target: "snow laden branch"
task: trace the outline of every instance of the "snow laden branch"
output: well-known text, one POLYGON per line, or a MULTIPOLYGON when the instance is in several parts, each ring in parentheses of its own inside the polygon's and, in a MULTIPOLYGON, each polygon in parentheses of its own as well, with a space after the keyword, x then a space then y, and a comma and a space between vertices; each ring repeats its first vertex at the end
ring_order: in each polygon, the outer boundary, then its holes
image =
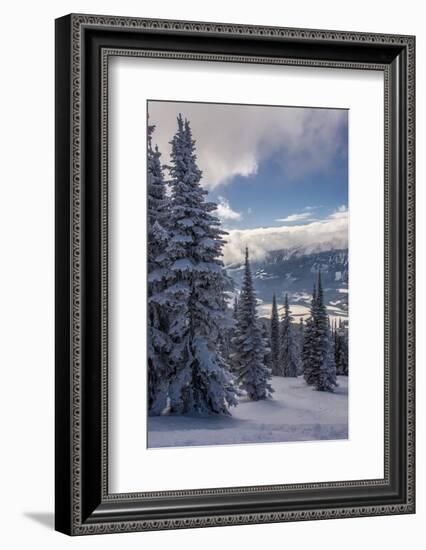
POLYGON ((281 334, 280 351, 279 355, 280 365, 282 367, 283 375, 287 377, 296 377, 298 373, 298 351, 293 327, 291 314, 288 301, 288 295, 285 293, 284 312, 284 318, 282 322, 281 334))
POLYGON ((155 127, 151 125, 148 129, 147 152, 147 202, 148 206, 147 217, 148 245, 147 249, 148 284, 148 407, 151 414, 158 414, 164 409, 167 403, 168 389, 167 381, 170 374, 169 355, 171 348, 171 341, 168 333, 169 329, 167 300, 165 298, 165 277, 168 267, 168 262, 165 253, 169 239, 169 226, 168 222, 170 205, 166 193, 166 189, 162 167, 160 161, 161 154, 157 147, 153 148, 152 137, 155 127))
POLYGON ((155 372, 162 380, 164 386, 156 385, 154 404, 158 401, 162 406, 151 406, 151 414, 163 413, 166 405, 169 413, 187 415, 229 414, 229 408, 237 404, 238 391, 225 354, 227 341, 222 332, 231 328, 232 322, 225 294, 231 287, 231 283, 225 272, 221 258, 225 232, 220 229, 220 221, 213 215, 216 205, 206 200, 206 192, 201 185, 202 172, 197 166, 195 146, 189 122, 180 116, 177 120, 177 131, 171 142, 170 191, 168 201, 166 238, 162 241, 163 247, 160 256, 166 265, 155 266, 149 277, 152 282, 161 279, 160 294, 151 295, 152 304, 161 304, 167 315, 162 327, 167 332, 166 369, 157 362, 155 372))
POLYGON ((238 300, 237 319, 235 334, 232 340, 232 346, 233 352, 231 356, 232 368, 240 387, 251 400, 265 399, 271 395, 273 391, 270 381, 272 373, 265 363, 265 359, 267 343, 263 335, 262 326, 257 314, 256 305, 256 298, 253 286, 248 249, 246 249, 244 273, 244 277, 241 292, 238 300))
POLYGON ((321 274, 319 271, 318 276, 317 285, 314 289, 311 304, 310 316, 305 325, 302 355, 304 378, 309 385, 313 385, 317 390, 333 392, 337 385, 335 360, 333 346, 333 340, 331 335, 329 318, 324 303, 324 299, 321 278, 321 274))

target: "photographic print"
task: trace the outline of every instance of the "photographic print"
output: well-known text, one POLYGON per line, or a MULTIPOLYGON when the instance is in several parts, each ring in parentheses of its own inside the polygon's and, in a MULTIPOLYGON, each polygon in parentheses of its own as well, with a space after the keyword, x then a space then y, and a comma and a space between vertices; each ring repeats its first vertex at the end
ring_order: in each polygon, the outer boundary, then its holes
POLYGON ((55 22, 55 529, 72 536, 405 514, 415 513, 415 36, 401 35, 100 15, 68 14, 55 22))
POLYGON ((147 151, 148 384, 148 444, 149 448, 348 439, 349 344, 348 179, 348 110, 342 109, 165 101, 148 100, 147 151))

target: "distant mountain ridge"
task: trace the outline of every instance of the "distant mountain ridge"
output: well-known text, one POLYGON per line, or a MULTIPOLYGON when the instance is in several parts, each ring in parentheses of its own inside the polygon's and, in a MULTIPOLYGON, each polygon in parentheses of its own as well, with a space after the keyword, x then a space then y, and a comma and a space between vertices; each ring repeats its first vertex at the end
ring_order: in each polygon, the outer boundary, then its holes
MULTIPOLYGON (((290 304, 296 304, 309 307, 313 287, 318 271, 321 270, 326 305, 338 315, 346 316, 348 308, 348 287, 349 269, 348 248, 338 249, 331 248, 324 250, 325 245, 305 247, 296 247, 268 252, 263 261, 251 261, 254 284, 260 303, 271 304, 273 292, 280 303, 288 292, 290 304)), ((237 289, 239 289, 242 281, 242 265, 233 264, 227 266, 227 271, 234 281, 237 289)))

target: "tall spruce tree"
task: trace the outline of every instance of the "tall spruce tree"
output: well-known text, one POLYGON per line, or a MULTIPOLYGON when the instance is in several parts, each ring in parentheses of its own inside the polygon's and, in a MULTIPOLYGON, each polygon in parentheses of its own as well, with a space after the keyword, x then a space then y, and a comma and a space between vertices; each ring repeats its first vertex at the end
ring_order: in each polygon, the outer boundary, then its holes
POLYGON ((342 343, 343 341, 343 374, 347 376, 349 375, 349 339, 348 326, 341 322, 342 338, 343 338, 342 343))
POLYGON ((337 385, 336 374, 336 367, 334 361, 333 351, 330 331, 329 318, 325 307, 321 277, 320 271, 318 275, 316 312, 314 326, 314 336, 313 340, 314 350, 314 355, 317 367, 317 372, 315 384, 317 391, 327 391, 332 392, 337 385))
POLYGON ((336 368, 336 373, 339 374, 337 371, 337 361, 338 337, 336 327, 336 323, 335 319, 332 323, 332 330, 331 334, 333 341, 334 346, 333 344, 334 353, 336 368))
POLYGON ((303 365, 302 354, 303 350, 304 332, 304 322, 303 317, 301 317, 299 323, 297 330, 297 339, 298 361, 298 375, 302 375, 303 373, 303 365))
POLYGON ((303 343, 301 356, 304 378, 308 385, 314 385, 316 382, 318 371, 318 367, 316 363, 316 358, 314 354, 314 330, 316 314, 317 296, 315 284, 314 286, 310 309, 310 315, 305 322, 303 343))
POLYGON ((168 320, 167 301, 164 294, 165 284, 164 274, 168 261, 165 251, 168 243, 168 234, 167 223, 169 212, 169 203, 167 198, 163 172, 160 160, 161 156, 157 146, 153 148, 152 139, 155 126, 149 124, 148 128, 147 151, 147 221, 148 243, 147 247, 148 265, 148 410, 151 415, 160 414, 166 406, 167 402, 169 366, 168 355, 170 348, 170 339, 168 335, 168 320))
POLYGON ((258 400, 268 398, 273 391, 269 382, 272 372, 264 363, 265 355, 265 348, 261 325, 257 315, 256 300, 249 261, 249 253, 246 247, 243 284, 238 303, 238 315, 234 338, 232 342, 233 348, 232 360, 233 370, 237 378, 240 388, 245 391, 250 400, 258 400))
POLYGON ((342 372, 340 370, 339 360, 340 350, 340 340, 338 328, 336 322, 337 321, 333 321, 332 328, 332 337, 333 343, 334 357, 336 368, 336 374, 341 376, 342 372))
POLYGON ((171 180, 170 238, 166 252, 170 263, 170 268, 167 273, 167 290, 170 320, 169 331, 172 342, 170 357, 172 368, 169 387, 170 412, 180 414, 229 414, 229 407, 237 404, 237 390, 234 379, 218 345, 222 328, 229 319, 223 296, 230 286, 221 259, 224 233, 220 228, 220 222, 212 213, 216 208, 216 204, 206 201, 207 192, 200 185, 202 174, 196 163, 195 145, 189 122, 179 115, 177 120, 178 128, 172 141, 171 164, 170 170, 171 180))
POLYGON ((271 323, 270 345, 271 351, 271 362, 272 374, 276 376, 282 374, 280 368, 280 324, 275 293, 274 292, 272 300, 271 323))
POLYGON ((348 375, 348 352, 347 333, 340 320, 339 327, 335 328, 334 338, 335 344, 335 357, 336 371, 337 375, 348 375))
MULTIPOLYGON (((336 367, 335 354, 335 346, 334 331, 332 323, 330 320, 330 317, 327 313, 328 327, 328 331, 329 343, 330 349, 331 359, 335 367, 336 367)), ((336 373, 337 375, 337 371, 336 369, 336 373)))
POLYGON ((238 316, 238 296, 236 293, 234 297, 233 310, 233 318, 236 323, 238 316))
POLYGON ((233 325, 231 333, 230 344, 230 359, 231 371, 235 376, 234 368, 235 358, 234 360, 235 354, 235 339, 237 327, 238 319, 238 314, 239 300, 238 295, 236 292, 234 296, 232 315, 233 325))
POLYGON ((292 325, 292 319, 288 301, 288 295, 285 293, 284 310, 284 316, 281 327, 280 348, 280 364, 283 376, 288 377, 296 377, 298 369, 298 356, 296 340, 292 325))
POLYGON ((342 336, 341 339, 341 367, 343 375, 348 376, 349 374, 349 353, 348 336, 347 329, 342 336))
POLYGON ((223 302, 223 307, 226 314, 226 321, 221 328, 218 344, 220 352, 226 363, 230 369, 231 342, 235 325, 235 322, 233 316, 233 309, 230 308, 228 303, 229 301, 228 297, 224 293, 223 302))
POLYGON ((271 362, 271 356, 270 337, 269 337, 266 325, 262 320, 260 320, 264 349, 264 363, 271 371, 272 373, 271 362))

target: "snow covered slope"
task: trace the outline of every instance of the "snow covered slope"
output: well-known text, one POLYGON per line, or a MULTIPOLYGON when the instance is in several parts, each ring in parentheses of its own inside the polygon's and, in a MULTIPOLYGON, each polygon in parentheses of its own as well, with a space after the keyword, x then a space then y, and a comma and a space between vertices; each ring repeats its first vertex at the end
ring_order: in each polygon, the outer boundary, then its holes
POLYGON ((148 447, 157 447, 215 445, 251 443, 325 440, 348 439, 348 377, 338 377, 339 386, 334 393, 319 392, 306 385, 302 377, 294 378, 273 377, 272 385, 275 390, 272 399, 254 402, 242 400, 239 405, 231 410, 233 417, 213 417, 163 416, 148 418, 148 447))

